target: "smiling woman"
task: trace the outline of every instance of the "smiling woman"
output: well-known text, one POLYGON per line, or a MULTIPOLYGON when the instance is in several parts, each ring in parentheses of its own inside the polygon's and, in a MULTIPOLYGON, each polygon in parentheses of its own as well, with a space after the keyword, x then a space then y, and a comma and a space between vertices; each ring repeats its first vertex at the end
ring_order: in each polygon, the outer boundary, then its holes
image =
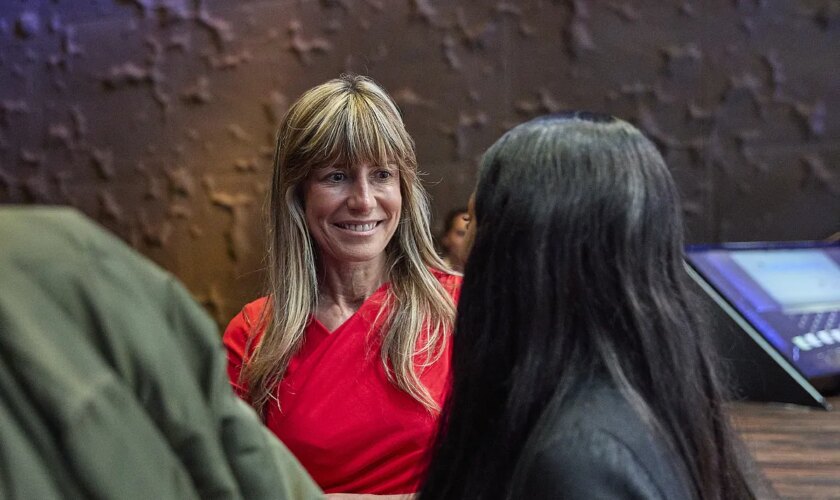
POLYGON ((428 198, 418 176, 414 145, 391 98, 371 80, 357 76, 344 76, 309 90, 292 106, 279 129, 269 203, 269 285, 266 296, 246 306, 229 324, 224 338, 229 360, 228 372, 235 390, 259 412, 267 426, 280 437, 327 493, 399 494, 416 492, 448 384, 450 336, 460 278, 451 273, 434 251, 429 225, 428 198))

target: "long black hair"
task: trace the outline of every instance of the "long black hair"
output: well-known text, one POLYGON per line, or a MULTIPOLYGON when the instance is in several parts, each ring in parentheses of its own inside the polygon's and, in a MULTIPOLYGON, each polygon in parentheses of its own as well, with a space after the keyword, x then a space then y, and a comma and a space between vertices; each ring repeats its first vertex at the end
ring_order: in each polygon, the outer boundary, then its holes
POLYGON ((606 115, 574 112, 537 118, 508 131, 483 157, 475 199, 475 241, 465 272, 454 337, 452 392, 444 410, 421 500, 508 498, 523 446, 549 401, 566 394, 592 376, 607 376, 679 456, 698 498, 741 498, 749 495, 740 471, 708 347, 692 308, 684 280, 681 208, 675 184, 657 148, 630 124, 606 115))

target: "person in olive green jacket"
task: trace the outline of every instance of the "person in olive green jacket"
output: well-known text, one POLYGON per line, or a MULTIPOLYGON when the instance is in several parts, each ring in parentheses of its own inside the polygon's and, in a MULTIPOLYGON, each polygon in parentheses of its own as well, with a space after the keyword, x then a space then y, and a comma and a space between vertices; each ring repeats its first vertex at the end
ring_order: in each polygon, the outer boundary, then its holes
POLYGON ((0 208, 0 498, 102 498, 137 499, 242 498, 309 499, 323 496, 291 454, 263 426, 251 409, 232 393, 225 370, 226 358, 215 325, 176 279, 70 208, 0 208))

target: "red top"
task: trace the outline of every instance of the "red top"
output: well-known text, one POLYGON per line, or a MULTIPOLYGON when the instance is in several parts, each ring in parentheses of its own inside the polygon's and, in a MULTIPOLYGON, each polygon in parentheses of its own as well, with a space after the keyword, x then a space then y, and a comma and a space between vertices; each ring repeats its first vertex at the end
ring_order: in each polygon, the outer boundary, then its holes
MULTIPOLYGON (((378 311, 389 292, 389 284, 384 284, 365 301, 357 311, 331 334, 316 318, 311 318, 302 347, 291 361, 276 394, 282 410, 270 403, 266 415, 266 424, 288 447, 325 492, 392 494, 416 492, 420 483, 420 475, 425 469, 427 452, 436 431, 438 417, 388 381, 380 356, 381 324, 387 315, 385 311, 374 326, 378 311)), ((252 330, 266 304, 266 297, 247 304, 230 323, 223 336, 228 355, 228 372, 233 386, 242 397, 247 391, 237 384, 248 336, 261 333, 252 330)), ((443 355, 434 365, 418 370, 422 382, 441 406, 448 386, 451 342, 447 342, 443 355)), ((433 270, 435 276, 457 301, 461 278, 433 270)))

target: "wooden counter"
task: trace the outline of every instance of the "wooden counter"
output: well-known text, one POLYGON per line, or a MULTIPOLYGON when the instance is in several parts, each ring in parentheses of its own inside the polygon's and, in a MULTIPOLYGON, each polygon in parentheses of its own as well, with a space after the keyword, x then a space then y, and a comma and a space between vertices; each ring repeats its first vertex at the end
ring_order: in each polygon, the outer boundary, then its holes
MULTIPOLYGON (((730 410, 735 426, 753 457, 758 467, 779 497, 787 499, 840 499, 840 398, 832 398, 833 411, 825 411, 790 405, 739 402, 730 404, 730 410)), ((761 493, 761 498, 774 496, 766 491, 761 493)))

